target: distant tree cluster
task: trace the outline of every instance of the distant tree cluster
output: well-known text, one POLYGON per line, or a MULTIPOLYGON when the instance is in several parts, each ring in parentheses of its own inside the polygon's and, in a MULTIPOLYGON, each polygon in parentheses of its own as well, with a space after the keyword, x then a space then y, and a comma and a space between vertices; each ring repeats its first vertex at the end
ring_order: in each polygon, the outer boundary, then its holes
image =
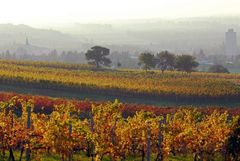
MULTIPOLYGON (((142 69, 149 70, 153 68, 157 68, 161 70, 163 74, 165 70, 176 70, 190 72, 194 71, 195 68, 199 65, 198 63, 193 56, 189 55, 182 55, 176 56, 173 54, 167 51, 163 51, 155 55, 149 52, 145 52, 140 54, 139 56, 139 60, 138 65, 143 67, 141 68, 144 68, 142 69)), ((110 50, 104 47, 99 46, 95 46, 88 50, 85 55, 87 60, 88 60, 88 63, 96 66, 96 68, 101 68, 99 67, 105 66, 109 67, 110 66, 112 62, 111 61, 107 56, 109 56, 110 52, 110 50)), ((119 61, 117 64, 118 68, 119 66, 120 68, 121 64, 119 61)))
POLYGON ((230 73, 228 69, 221 65, 212 65, 212 67, 211 65, 208 71, 208 72, 215 73, 230 73))
POLYGON ((165 70, 175 70, 189 72, 195 71, 194 70, 197 66, 198 68, 199 63, 194 59, 196 58, 190 55, 180 55, 176 56, 173 54, 167 51, 163 51, 161 52, 156 54, 156 56, 148 52, 141 53, 139 57, 139 65, 142 66, 143 69, 148 70, 154 68, 160 69, 162 72, 163 74, 165 70))

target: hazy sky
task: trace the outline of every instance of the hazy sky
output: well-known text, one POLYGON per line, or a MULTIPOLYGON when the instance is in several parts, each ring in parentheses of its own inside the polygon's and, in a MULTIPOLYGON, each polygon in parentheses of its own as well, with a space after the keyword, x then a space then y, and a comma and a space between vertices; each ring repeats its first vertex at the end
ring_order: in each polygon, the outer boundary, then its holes
POLYGON ((240 14, 240 0, 0 0, 0 23, 16 23, 14 24, 22 23, 32 25, 42 25, 58 23, 81 22, 107 21, 117 19, 127 19, 150 18, 158 17, 163 18, 195 17, 204 16, 227 15, 240 14))

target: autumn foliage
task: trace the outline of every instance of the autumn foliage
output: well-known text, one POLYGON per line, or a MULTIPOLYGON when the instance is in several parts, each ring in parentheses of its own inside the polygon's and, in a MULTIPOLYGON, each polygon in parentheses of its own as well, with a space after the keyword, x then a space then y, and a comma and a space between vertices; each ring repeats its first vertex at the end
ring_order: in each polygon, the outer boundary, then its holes
POLYGON ((195 73, 171 72, 165 72, 163 75, 160 71, 146 72, 138 70, 120 70, 94 71, 91 66, 83 65, 75 65, 60 63, 25 62, 19 61, 12 61, 0 60, 0 83, 4 85, 9 85, 20 86, 26 88, 50 89, 82 93, 80 92, 89 93, 102 94, 119 96, 146 97, 158 99, 169 99, 176 100, 185 99, 190 100, 194 98, 198 99, 207 100, 212 99, 237 100, 240 94, 240 90, 239 86, 240 82, 240 75, 234 74, 195 73))
MULTIPOLYGON (((54 105, 51 113, 34 112, 34 99, 25 99, 18 97, 13 97, 8 100, 1 102, 0 121, 0 146, 3 157, 8 150, 9 157, 13 157, 16 151, 23 153, 26 149, 30 150, 32 159, 40 160, 42 154, 48 153, 61 156, 63 160, 70 160, 76 153, 83 152, 89 157, 95 160, 101 160, 107 157, 113 160, 123 160, 129 156, 141 157, 144 158, 148 156, 147 152, 151 147, 151 154, 159 158, 160 154, 164 159, 171 155, 187 155, 191 154, 196 160, 209 160, 218 155, 225 157, 233 157, 227 154, 227 150, 229 138, 234 132, 236 128, 236 121, 239 117, 239 115, 234 116, 230 115, 226 112, 215 110, 211 113, 204 113, 194 108, 181 108, 170 114, 157 115, 151 112, 140 110, 131 116, 123 117, 122 109, 125 107, 116 100, 115 102, 107 102, 95 104, 91 104, 88 117, 80 117, 82 112, 80 108, 76 108, 74 102, 65 102, 54 105), (31 126, 27 129, 27 124, 29 116, 28 109, 32 109, 30 118, 31 126), (18 108, 22 110, 15 110, 18 108)), ((78 156, 80 161, 82 156, 78 156)))

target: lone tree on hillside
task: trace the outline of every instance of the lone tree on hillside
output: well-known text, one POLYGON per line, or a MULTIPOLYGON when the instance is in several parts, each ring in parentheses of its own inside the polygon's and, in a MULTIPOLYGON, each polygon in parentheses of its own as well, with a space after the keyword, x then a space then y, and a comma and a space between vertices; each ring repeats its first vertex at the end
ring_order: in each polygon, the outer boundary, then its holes
POLYGON ((194 71, 194 68, 198 67, 199 63, 194 59, 196 58, 190 55, 180 55, 178 56, 177 56, 176 60, 176 64, 175 68, 180 71, 183 71, 190 72, 194 71))
POLYGON ((147 52, 145 53, 140 54, 139 59, 139 63, 138 63, 141 67, 143 64, 143 69, 148 70, 155 67, 154 55, 150 53, 147 52))
POLYGON ((214 65, 210 66, 210 68, 208 70, 208 72, 215 73, 230 73, 228 69, 221 65, 214 65))
POLYGON ((157 68, 161 68, 159 69, 163 72, 162 73, 166 70, 171 69, 173 69, 175 64, 175 55, 170 53, 167 51, 163 51, 161 52, 156 55, 156 60, 155 58, 157 68))
POLYGON ((108 56, 110 52, 111 51, 107 48, 99 46, 95 46, 93 47, 89 50, 87 52, 85 55, 87 60, 90 61, 87 63, 95 65, 98 68, 100 68, 100 65, 107 66, 109 67, 111 63, 111 60, 105 56, 108 56))

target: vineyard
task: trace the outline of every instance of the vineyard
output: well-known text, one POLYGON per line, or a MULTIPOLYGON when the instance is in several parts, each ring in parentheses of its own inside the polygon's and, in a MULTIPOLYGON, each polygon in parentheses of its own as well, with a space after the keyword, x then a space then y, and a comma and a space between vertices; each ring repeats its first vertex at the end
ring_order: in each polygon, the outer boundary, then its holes
MULTIPOLYGON (((11 94, 2 94, 0 99, 6 99, 0 103, 1 110, 0 113, 0 156, 9 160, 20 160, 24 157, 33 160, 39 160, 47 154, 49 156, 57 156, 62 160, 95 160, 126 160, 130 157, 157 161, 166 160, 171 156, 189 156, 194 160, 212 160, 217 157, 228 160, 240 160, 239 145, 235 145, 239 139, 240 118, 239 114, 232 115, 225 111, 216 109, 210 112, 206 112, 193 108, 181 108, 171 113, 156 114, 142 110, 137 111, 130 116, 123 116, 123 110, 124 106, 117 101, 113 102, 93 103, 89 104, 87 116, 83 117, 81 115, 86 107, 80 108, 76 106, 76 102, 72 101, 57 101, 50 112, 46 113, 35 109, 36 102, 37 98, 33 99, 27 99, 27 96, 22 95, 11 97, 11 94)), ((40 109, 44 110, 44 106, 40 109)))
POLYGON ((44 67, 49 68, 47 67, 59 69, 60 67, 60 69, 77 70, 87 70, 94 69, 94 66, 86 64, 71 64, 59 62, 45 62, 29 61, 24 61, 8 60, 0 60, 0 63, 3 64, 15 65, 22 66, 27 66, 40 67, 44 67))
MULTIPOLYGON (((185 158, 196 161, 211 160, 240 160, 239 138, 240 122, 240 107, 234 107, 230 108, 213 106, 203 107, 185 106, 163 107, 140 104, 101 101, 79 100, 28 95, 14 93, 0 92, 0 161, 31 160, 41 161, 50 159, 66 161, 102 161, 108 161, 153 160, 157 161, 170 160, 181 160, 185 158)), ((171 71, 163 73, 157 71, 149 72, 138 70, 96 70, 92 66, 72 64, 0 60, 0 85, 7 86, 40 89, 47 89, 80 93, 94 93, 98 95, 108 95, 132 97, 162 99, 169 98, 175 100, 192 100, 205 101, 212 100, 239 101, 240 91, 240 74, 186 73, 171 71)))
POLYGON ((207 101, 211 99, 214 100, 238 100, 240 95, 240 75, 234 74, 224 74, 202 73, 186 73, 171 71, 173 72, 167 72, 163 74, 159 71, 147 72, 139 70, 110 70, 94 71, 92 67, 87 65, 75 65, 60 63, 25 62, 19 61, 11 61, 1 60, 0 65, 0 83, 3 85, 19 86, 21 87, 43 89, 49 89, 81 93, 90 93, 132 97, 141 97, 155 99, 172 99, 177 101, 182 99, 191 100, 203 100, 207 101))
MULTIPOLYGON (((83 116, 86 117, 88 116, 88 112, 92 110, 91 109, 92 105, 99 105, 105 103, 105 102, 85 100, 78 100, 59 98, 54 98, 43 96, 37 96, 22 94, 4 92, 0 92, 0 101, 4 101, 3 102, 11 100, 11 98, 16 97, 25 101, 30 100, 32 100, 34 105, 34 112, 39 113, 49 114, 54 110, 54 106, 56 106, 62 104, 73 104, 76 109, 80 110, 83 116)), ((133 115, 138 111, 146 111, 151 112, 158 116, 161 115, 173 114, 180 108, 184 106, 157 106, 147 105, 132 103, 121 103, 121 112, 124 117, 132 116, 133 115)), ((205 107, 197 106, 187 106, 190 108, 197 108, 199 112, 201 112, 205 114, 210 114, 212 113, 216 110, 222 113, 226 111, 228 112, 230 116, 235 116, 240 115, 240 107, 237 107, 239 106, 228 108, 230 107, 210 106, 205 107)))
POLYGON ((1 0, 0 32, 0 161, 240 161, 240 45, 239 41, 240 23, 240 0, 182 0, 49 0, 1 0))

